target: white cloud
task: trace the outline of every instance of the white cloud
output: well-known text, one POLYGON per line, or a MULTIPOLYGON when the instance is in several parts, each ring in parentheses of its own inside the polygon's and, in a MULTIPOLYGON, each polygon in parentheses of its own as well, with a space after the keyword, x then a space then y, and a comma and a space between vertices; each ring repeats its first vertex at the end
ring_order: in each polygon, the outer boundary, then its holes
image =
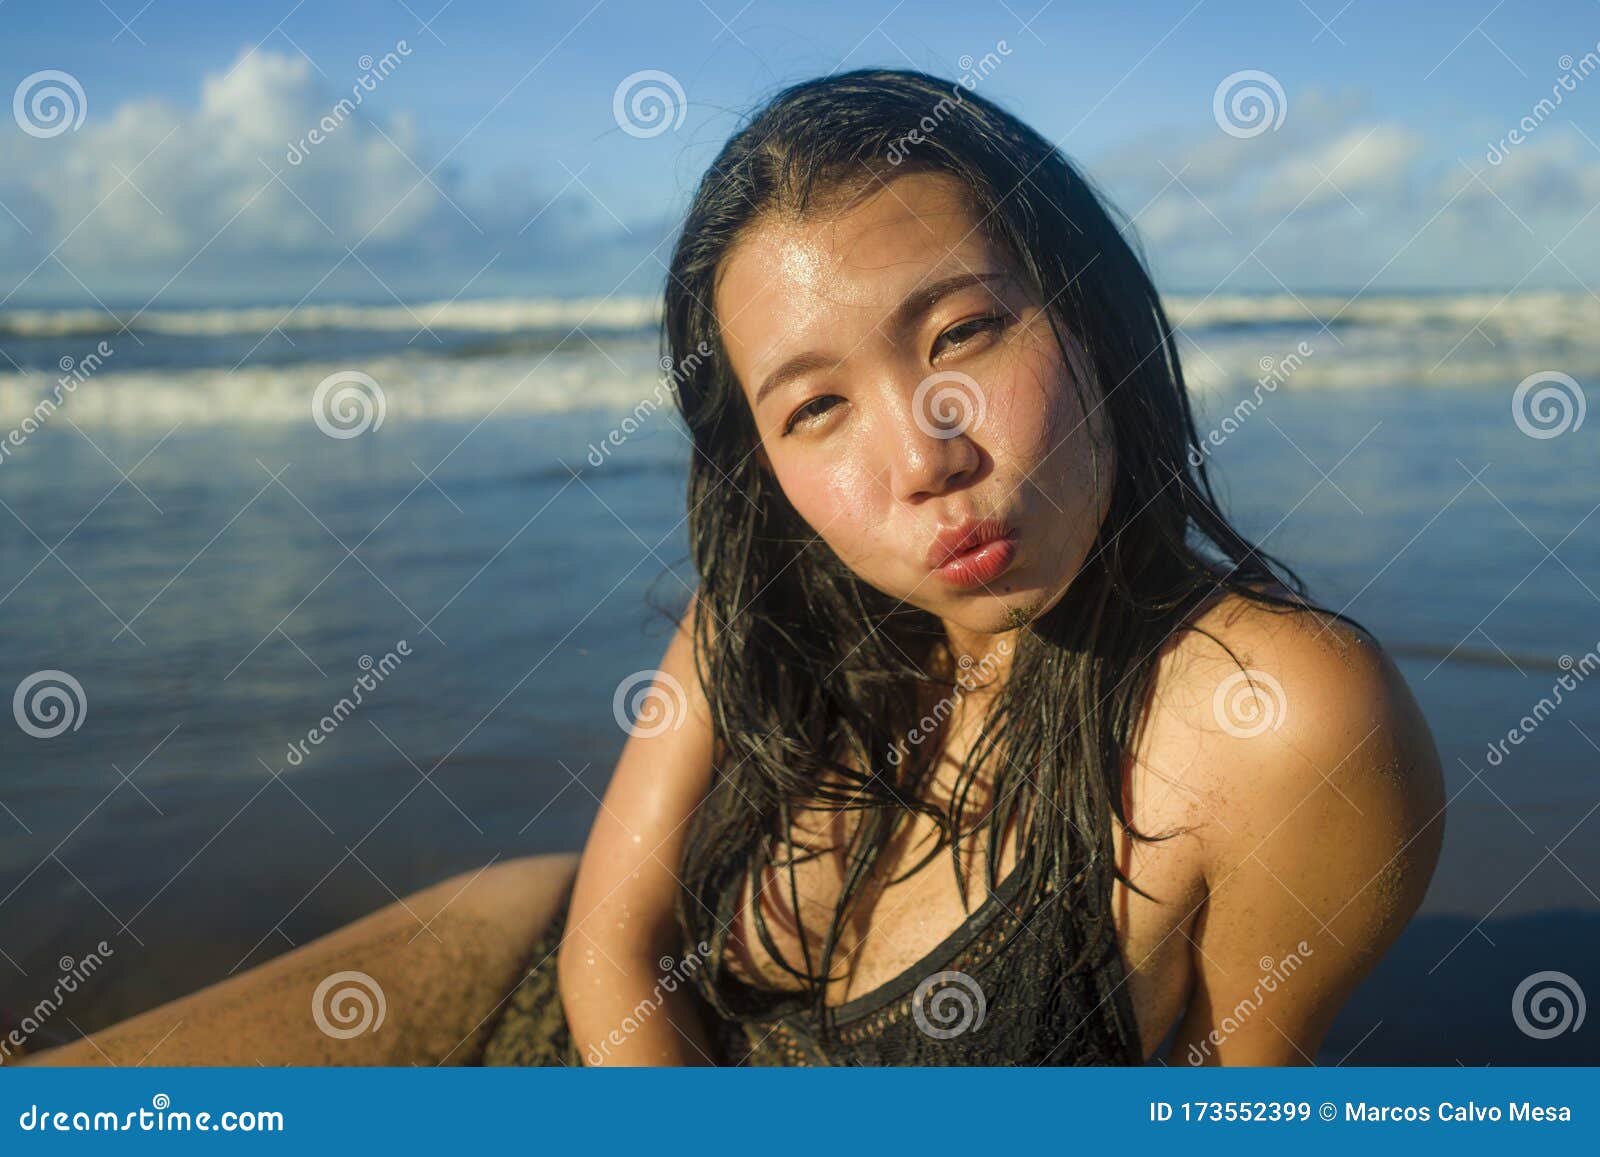
POLYGON ((303 294, 344 257, 344 266, 324 285, 373 295, 453 292, 493 259, 503 272, 570 268, 575 247, 586 246, 593 263, 623 230, 600 208, 573 191, 551 203, 551 191, 567 183, 562 173, 501 179, 477 201, 447 168, 423 178, 435 161, 408 115, 379 118, 369 108, 352 108, 353 83, 338 88, 319 78, 302 57, 255 50, 241 55, 229 70, 205 77, 193 108, 152 99, 128 102, 74 132, 48 139, 0 133, 0 199, 23 224, 0 211, 0 269, 15 297, 50 286, 72 286, 74 275, 103 297, 153 293, 176 276, 167 299, 193 298, 219 291, 240 297, 303 294), (56 245, 65 271, 47 257, 56 245), (371 274, 345 252, 353 247, 371 274))
MULTIPOLYGON (((162 305, 221 299, 293 301, 315 288, 319 297, 446 299, 470 283, 472 294, 604 293, 637 270, 623 292, 652 292, 662 270, 647 254, 673 225, 665 205, 659 221, 621 225, 568 170, 532 152, 534 171, 481 174, 468 183, 448 165, 423 181, 443 150, 378 91, 350 116, 336 108, 355 78, 324 80, 299 56, 254 50, 202 81, 192 106, 146 98, 93 114, 81 130, 47 139, 0 131, 0 294, 9 306, 92 292, 110 301, 142 303, 159 290, 162 305), (330 116, 337 121, 318 144, 308 138, 330 116), (61 267, 47 256, 59 242, 61 267)), ((1281 128, 1242 140, 1218 130, 1206 109, 1187 135, 1163 126, 1085 164, 1134 222, 1162 285, 1175 288, 1276 288, 1357 287, 1377 276, 1379 289, 1481 285, 1562 285, 1600 270, 1600 228, 1571 230, 1600 199, 1600 150, 1554 118, 1495 167, 1477 153, 1459 158, 1397 119, 1374 117, 1356 95, 1298 91, 1281 128), (1468 175, 1464 160, 1495 193, 1468 175), (1544 247, 1561 243, 1558 263, 1544 247)))
MULTIPOLYGON (((396 198, 416 181, 415 172, 400 153, 359 117, 349 118, 297 168, 285 161, 287 143, 305 134, 327 110, 318 108, 307 61, 257 53, 243 58, 229 75, 206 79, 199 108, 188 114, 154 102, 123 106, 109 122, 78 138, 72 163, 85 179, 64 182, 53 199, 58 224, 83 221, 62 251, 69 264, 92 263, 98 253, 111 251, 128 261, 183 262, 214 236, 219 253, 322 252, 337 238, 352 243, 376 226, 379 241, 427 226, 438 197, 426 185, 396 205, 396 198), (271 179, 275 170, 288 187, 271 179)), ((416 144, 403 122, 390 132, 400 147, 414 151, 416 144)), ((51 175, 34 176, 36 192, 51 175)))
POLYGON ((1364 210, 1363 197, 1381 205, 1403 192, 1414 163, 1422 156, 1422 139, 1400 126, 1382 123, 1351 128, 1322 143, 1314 143, 1279 162, 1263 177, 1255 204, 1264 211, 1284 214, 1296 208, 1346 200, 1364 210))
POLYGON ((1577 288, 1576 274, 1593 278, 1600 267, 1600 228, 1573 229, 1600 200, 1600 153, 1569 126, 1552 122, 1495 168, 1480 154, 1458 158, 1400 121, 1370 118, 1358 103, 1307 93, 1292 106, 1282 129, 1246 139, 1203 130, 1187 137, 1154 132, 1087 164, 1122 207, 1139 215, 1135 224, 1163 284, 1208 290, 1226 278, 1229 289, 1335 287, 1409 288, 1484 285, 1577 288), (1546 246, 1558 246, 1560 261, 1550 260, 1546 246))
POLYGON ((1458 202, 1468 204, 1495 203, 1496 196, 1515 207, 1519 214, 1580 206, 1586 208, 1600 202, 1600 151, 1563 126, 1552 125, 1524 143, 1499 156, 1498 163, 1490 163, 1485 156, 1465 158, 1476 178, 1460 165, 1442 175, 1435 188, 1435 195, 1445 198, 1459 194, 1458 202))

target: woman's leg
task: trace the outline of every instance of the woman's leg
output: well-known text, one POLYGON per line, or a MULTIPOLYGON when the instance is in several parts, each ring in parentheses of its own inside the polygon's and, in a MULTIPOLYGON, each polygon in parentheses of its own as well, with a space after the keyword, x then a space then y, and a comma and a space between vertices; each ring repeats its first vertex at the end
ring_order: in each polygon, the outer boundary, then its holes
POLYGON ((245 972, 65 1046, 24 1058, 21 1063, 37 1065, 392 1065, 477 1063, 500 1008, 530 963, 527 955, 572 885, 577 855, 531 856, 453 877, 245 972), (374 1029, 380 1002, 384 1018, 374 1029), (366 1030, 342 1037, 365 1023, 366 1030))

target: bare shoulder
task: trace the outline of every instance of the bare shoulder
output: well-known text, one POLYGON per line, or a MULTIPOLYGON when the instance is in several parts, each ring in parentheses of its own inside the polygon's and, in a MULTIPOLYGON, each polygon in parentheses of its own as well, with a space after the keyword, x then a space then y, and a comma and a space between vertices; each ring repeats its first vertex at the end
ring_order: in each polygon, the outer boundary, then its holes
POLYGON ((1437 756, 1427 723, 1404 677, 1376 638, 1349 621, 1320 609, 1271 607, 1232 593, 1217 599, 1163 650, 1144 722, 1148 739, 1187 753, 1194 774, 1190 785, 1231 810, 1248 808, 1264 787, 1352 784, 1377 776, 1402 793, 1414 793, 1425 801, 1439 785, 1437 756))
POLYGON ((1296 1063, 1308 1059, 1342 1001, 1394 941, 1422 900, 1438 857, 1443 831, 1444 793, 1437 752, 1425 719, 1403 676, 1375 638, 1349 621, 1312 607, 1268 607, 1240 594, 1221 596, 1169 643, 1160 658, 1140 735, 1141 760, 1182 781, 1190 804, 1185 820, 1196 836, 1207 895, 1195 938, 1197 994, 1184 1023, 1187 1044, 1207 1036, 1215 1010, 1233 1008, 1240 983, 1247 993, 1265 962, 1296 958, 1308 979, 1277 996, 1272 1026, 1231 1035, 1229 1063, 1296 1063))

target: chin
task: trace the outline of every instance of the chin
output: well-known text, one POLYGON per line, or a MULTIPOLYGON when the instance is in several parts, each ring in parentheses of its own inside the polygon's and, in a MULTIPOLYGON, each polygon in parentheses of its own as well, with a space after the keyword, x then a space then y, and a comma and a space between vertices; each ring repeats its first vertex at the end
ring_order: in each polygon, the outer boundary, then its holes
POLYGON ((981 590, 958 600, 957 604, 941 616, 946 622, 973 633, 999 634, 1026 626, 1048 608, 1044 592, 1030 590, 993 594, 981 590))

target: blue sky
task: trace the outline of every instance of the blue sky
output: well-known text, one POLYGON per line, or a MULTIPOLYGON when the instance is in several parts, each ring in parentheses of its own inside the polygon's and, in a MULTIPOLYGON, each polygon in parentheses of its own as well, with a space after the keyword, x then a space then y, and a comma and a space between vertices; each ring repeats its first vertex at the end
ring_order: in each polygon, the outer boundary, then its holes
POLYGON ((82 90, 83 124, 55 135, 28 134, 14 116, 0 122, 0 308, 102 300, 174 306, 199 302, 567 295, 655 291, 673 226, 698 175, 743 114, 784 84, 837 69, 889 65, 960 77, 964 57, 995 60, 979 87, 1060 144, 1135 221, 1161 286, 1170 290, 1567 289, 1600 280, 1600 180, 1600 73, 1575 80, 1553 112, 1535 108, 1600 45, 1600 2, 1377 3, 1373 0, 1109 5, 972 0, 962 3, 585 0, 524 5, 472 0, 366 0, 350 3, 13 0, 0 5, 0 97, 45 69, 68 73, 82 90), (1225 133, 1212 107, 1219 82, 1242 69, 1269 73, 1282 89, 1282 124, 1252 137, 1225 133), (651 137, 622 131, 612 101, 623 79, 646 69, 668 73, 684 93, 681 124, 651 137), (289 151, 385 52, 400 60, 338 127, 291 165, 289 151), (1491 165, 1488 148, 1530 114, 1537 126, 1491 165))

